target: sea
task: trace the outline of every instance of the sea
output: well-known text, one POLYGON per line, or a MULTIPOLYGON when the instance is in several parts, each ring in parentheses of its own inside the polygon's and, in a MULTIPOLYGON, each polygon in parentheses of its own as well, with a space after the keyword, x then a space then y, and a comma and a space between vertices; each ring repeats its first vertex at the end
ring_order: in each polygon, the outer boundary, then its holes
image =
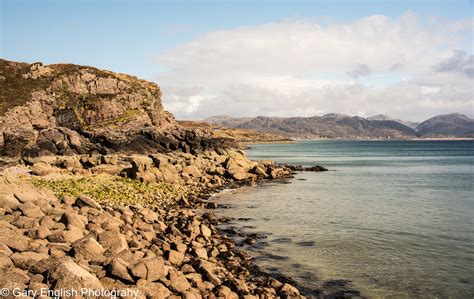
POLYGON ((277 162, 305 166, 322 165, 330 170, 326 172, 298 172, 294 178, 274 181, 221 193, 213 199, 220 206, 216 215, 233 219, 225 225, 258 236, 254 245, 242 245, 254 258, 257 265, 268 272, 287 274, 304 287, 327 294, 341 290, 353 291, 369 298, 474 298, 474 140, 356 141, 320 140, 283 144, 265 144, 253 145, 246 152, 249 158, 256 160, 273 160, 277 162))

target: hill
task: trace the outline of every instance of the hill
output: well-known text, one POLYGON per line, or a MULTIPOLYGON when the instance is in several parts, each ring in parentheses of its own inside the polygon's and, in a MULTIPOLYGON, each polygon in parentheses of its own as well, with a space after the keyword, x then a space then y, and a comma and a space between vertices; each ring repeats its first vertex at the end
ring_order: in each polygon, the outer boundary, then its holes
POLYGON ((435 137, 442 136, 465 137, 474 137, 474 119, 468 117, 464 115, 457 113, 451 113, 453 114, 440 115, 430 118, 419 124, 416 129, 424 136, 430 136, 435 137))
POLYGON ((365 138, 413 138, 417 136, 417 132, 411 128, 393 120, 371 120, 355 116, 353 117, 341 114, 335 114, 333 113, 322 116, 281 118, 275 117, 265 117, 261 116, 249 119, 237 119, 225 117, 213 118, 209 118, 204 121, 216 123, 220 125, 243 129, 247 129, 274 133, 299 138, 348 138, 352 139, 365 138))

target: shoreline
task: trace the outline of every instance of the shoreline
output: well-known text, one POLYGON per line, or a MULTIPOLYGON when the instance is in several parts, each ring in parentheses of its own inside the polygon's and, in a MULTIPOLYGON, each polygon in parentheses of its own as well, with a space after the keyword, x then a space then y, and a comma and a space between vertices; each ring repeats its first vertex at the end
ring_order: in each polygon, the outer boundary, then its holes
MULTIPOLYGON (((216 188, 200 182, 188 190, 174 190, 169 183, 141 183, 135 179, 127 179, 105 173, 100 174, 82 173, 71 176, 69 171, 47 169, 47 163, 39 162, 29 166, 15 166, 4 169, 0 177, 0 190, 8 201, 4 203, 4 211, 0 218, 1 229, 0 243, 5 243, 8 248, 15 248, 14 252, 5 252, 3 258, 8 265, 0 274, 4 278, 3 287, 31 290, 34 286, 28 276, 39 274, 42 278, 37 281, 47 288, 57 288, 62 285, 72 288, 90 287, 96 289, 138 289, 142 295, 157 295, 164 298, 173 294, 198 299, 203 296, 233 298, 283 297, 304 298, 297 284, 291 278, 264 272, 254 263, 248 252, 239 248, 235 242, 220 231, 219 224, 226 219, 218 219, 212 211, 213 206, 208 200, 223 191, 262 182, 273 178, 243 179, 229 179, 216 188), (16 225, 14 215, 36 222, 34 226, 16 225), (88 278, 84 281, 78 278, 68 270, 79 267, 88 278), (148 186, 159 189, 150 193, 142 193, 148 186), (148 273, 140 271, 144 267, 158 269, 148 273), (4 270, 14 274, 10 280, 4 270), (45 217, 51 218, 48 224, 41 219, 45 217), (205 212, 201 215, 196 214, 197 208, 205 212), (23 277, 19 284, 14 277, 23 277), (66 219, 63 213, 69 213, 66 219), (109 191, 102 191, 105 186, 109 191)), ((147 161, 144 157, 134 156, 136 177, 147 177, 147 171, 153 171, 153 166, 138 166, 147 161)), ((280 166, 267 166, 273 177, 285 169, 280 166)), ((108 169, 113 165, 101 164, 92 168, 108 169)), ((290 176, 292 172, 281 172, 280 177, 290 176)), ((236 156, 235 152, 228 151, 225 156, 236 156)), ((49 161, 50 168, 55 168, 56 162, 49 161)), ((102 161, 111 159, 103 157, 102 161)))

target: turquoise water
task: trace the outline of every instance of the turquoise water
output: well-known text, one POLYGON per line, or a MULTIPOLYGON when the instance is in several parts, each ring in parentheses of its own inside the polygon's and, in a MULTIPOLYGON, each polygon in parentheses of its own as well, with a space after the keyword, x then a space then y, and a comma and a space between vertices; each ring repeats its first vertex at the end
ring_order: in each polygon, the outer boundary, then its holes
POLYGON ((474 141, 310 141, 293 144, 256 145, 246 152, 251 159, 271 159, 278 162, 302 165, 323 165, 333 171, 318 173, 304 172, 287 181, 269 183, 259 187, 248 187, 218 196, 216 202, 234 207, 230 209, 219 209, 217 214, 236 218, 229 225, 242 228, 247 232, 263 233, 268 236, 249 249, 255 257, 258 264, 269 271, 284 272, 308 288, 319 288, 332 278, 350 281, 346 286, 360 290, 367 297, 406 298, 474 298, 474 141))

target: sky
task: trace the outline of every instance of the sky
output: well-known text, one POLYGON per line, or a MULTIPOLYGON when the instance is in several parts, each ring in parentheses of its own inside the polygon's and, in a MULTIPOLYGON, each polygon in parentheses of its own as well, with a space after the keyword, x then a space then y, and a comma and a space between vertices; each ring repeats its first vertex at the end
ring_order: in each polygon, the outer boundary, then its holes
POLYGON ((159 1, 129 0, 125 1, 55 0, 0 0, 0 57, 13 61, 81 64, 133 75, 158 83, 162 89, 165 108, 175 114, 178 119, 201 119, 214 115, 247 116, 309 116, 333 113, 367 116, 381 113, 406 120, 421 121, 434 115, 458 112, 474 118, 474 43, 473 0, 417 1, 319 1, 281 0, 159 1))

